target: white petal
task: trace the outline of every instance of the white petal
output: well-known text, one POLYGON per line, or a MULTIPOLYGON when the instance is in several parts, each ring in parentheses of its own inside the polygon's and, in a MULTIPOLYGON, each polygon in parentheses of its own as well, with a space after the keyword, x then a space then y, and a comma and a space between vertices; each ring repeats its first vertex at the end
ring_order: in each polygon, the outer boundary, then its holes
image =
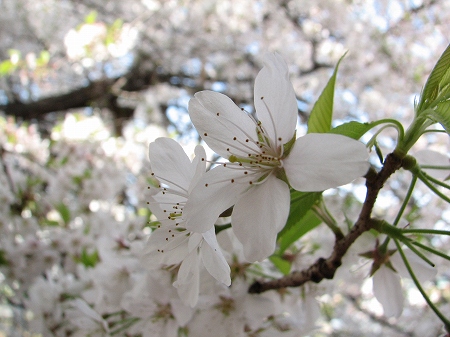
POLYGON ((206 154, 205 150, 201 145, 197 145, 195 149, 195 157, 192 163, 194 174, 191 180, 190 186, 189 189, 189 193, 198 182, 205 172, 206 170, 206 154))
POLYGON ((333 134, 308 134, 297 139, 289 155, 284 161, 284 168, 290 184, 294 189, 307 192, 310 191, 321 191, 349 183, 355 179, 365 174, 369 168, 369 164, 367 160, 368 153, 364 144, 345 136, 333 134))
MULTIPOLYGON (((421 283, 432 280, 436 276, 437 272, 437 268, 431 266, 409 249, 404 249, 404 253, 415 275, 421 283)), ((395 253, 390 259, 393 266, 402 277, 406 277, 410 278, 410 275, 399 253, 395 253)))
POLYGON ((298 110, 296 96, 289 78, 288 66, 279 54, 268 54, 265 59, 264 66, 255 79, 254 98, 257 117, 268 134, 270 139, 274 140, 278 146, 288 142, 293 137, 297 123, 298 110), (282 139, 280 142, 278 138, 282 139))
POLYGON ((177 290, 178 295, 185 305, 187 305, 194 308, 198 301, 199 293, 199 289, 200 279, 199 274, 194 275, 190 282, 186 283, 179 283, 178 280, 173 283, 173 285, 177 290))
MULTIPOLYGON (((205 173, 198 183, 193 189, 183 210, 183 217, 186 221, 185 225, 188 230, 200 233, 206 232, 212 228, 221 213, 233 205, 236 201, 237 197, 247 189, 249 185, 244 181, 241 183, 236 182, 232 183, 231 180, 236 179, 236 175, 241 172, 221 166, 220 166, 205 173)), ((249 180, 253 178, 249 177, 249 180)))
POLYGON ((373 276, 373 293, 377 300, 382 304, 385 317, 398 317, 402 314, 404 299, 402 287, 400 281, 400 276, 396 273, 384 265, 382 265, 373 276))
POLYGON ((257 141, 256 125, 252 118, 244 112, 228 97, 220 93, 209 91, 202 91, 195 94, 194 98, 189 101, 189 114, 192 122, 200 135, 210 148, 223 157, 228 158, 232 153, 238 157, 246 157, 248 153, 258 153, 259 147, 253 142, 246 142, 247 139, 257 141))
POLYGON ((148 242, 146 252, 154 257, 158 258, 159 263, 168 265, 180 263, 186 256, 188 252, 188 236, 185 234, 177 231, 178 228, 174 226, 165 226, 155 230, 151 234, 148 242))
POLYGON ((196 251, 192 251, 186 258, 182 263, 178 272, 177 280, 173 284, 177 289, 177 291, 182 301, 187 305, 193 307, 197 304, 199 293, 200 272, 199 269, 199 257, 196 251))
POLYGON ((195 249, 197 249, 200 244, 203 240, 203 238, 202 234, 198 233, 190 233, 188 245, 188 249, 190 253, 191 252, 195 249))
POLYGON ((243 194, 234 207, 232 215, 232 228, 236 236, 243 245, 245 258, 251 262, 260 261, 269 256, 274 252, 276 242, 277 234, 285 224, 289 213, 290 197, 289 188, 286 183, 271 175, 265 182, 259 185, 255 185, 249 190, 243 194))
POLYGON ((159 138, 149 144, 149 157, 152 170, 158 179, 163 183, 171 182, 170 187, 187 192, 191 180, 194 174, 191 166, 191 162, 182 148, 175 140, 168 138, 159 138))
POLYGON ((172 298, 170 301, 171 305, 171 309, 176 321, 179 326, 184 326, 192 319, 193 315, 195 312, 193 309, 188 306, 184 305, 180 300, 176 298, 172 298))
MULTIPOLYGON (((450 166, 450 158, 447 156, 441 153, 429 150, 422 150, 415 153, 414 156, 417 160, 420 165, 425 165, 446 166, 450 166)), ((437 179, 441 179, 443 180, 450 176, 450 169, 443 170, 437 169, 425 169, 425 173, 426 172, 437 179)))
POLYGON ((79 310, 84 314, 90 318, 94 320, 103 324, 104 320, 102 316, 86 303, 83 299, 77 298, 69 303, 79 310))
POLYGON ((201 254, 203 263, 208 272, 217 280, 228 286, 231 286, 230 268, 222 253, 217 241, 214 228, 210 228, 212 229, 202 234, 205 240, 201 248, 201 254))

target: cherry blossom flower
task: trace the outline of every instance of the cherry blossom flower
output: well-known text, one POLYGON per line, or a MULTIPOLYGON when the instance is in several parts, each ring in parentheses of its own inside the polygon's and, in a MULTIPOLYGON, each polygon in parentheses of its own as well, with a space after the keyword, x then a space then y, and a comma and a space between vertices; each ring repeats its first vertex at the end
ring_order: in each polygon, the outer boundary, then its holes
POLYGON ((178 289, 180 295, 185 303, 194 307, 198 299, 199 275, 201 266, 205 267, 208 272, 217 280, 228 286, 231 284, 230 269, 219 247, 213 228, 203 233, 193 233, 185 228, 186 219, 184 215, 183 208, 193 187, 205 172, 206 166, 206 155, 203 147, 199 146, 195 149, 196 156, 192 163, 178 143, 170 138, 158 138, 155 142, 151 143, 149 149, 149 154, 152 171, 152 175, 160 181, 159 193, 151 197, 150 208, 153 213, 158 219, 159 224, 157 229, 152 232, 148 243, 147 256, 150 260, 155 260, 159 264, 173 265, 181 263, 177 280, 174 284, 178 289))
POLYGON ((256 77, 255 84, 255 97, 256 117, 247 113, 233 103, 231 99, 222 94, 209 91, 197 92, 189 104, 189 112, 192 122, 203 139, 215 152, 229 161, 207 172, 192 191, 185 208, 188 218, 185 226, 190 230, 201 233, 210 230, 221 213, 233 205, 232 224, 234 232, 243 245, 246 258, 250 261, 262 260, 274 252, 277 234, 285 224, 289 212, 290 198, 289 185, 299 191, 320 191, 348 183, 367 172, 369 165, 367 161, 368 153, 364 144, 344 136, 333 134, 309 134, 296 139, 297 109, 296 96, 288 76, 288 68, 283 59, 277 54, 269 54, 265 61, 265 65, 256 77))
MULTIPOLYGON (((405 265, 399 254, 395 253, 391 256, 390 256, 386 263, 380 265, 379 269, 375 273, 372 278, 373 284, 373 293, 377 300, 382 304, 385 317, 399 317, 403 311, 404 303, 404 297, 401 282, 401 277, 410 277, 405 265)), ((404 252, 413 271, 421 284, 434 278, 437 272, 436 268, 433 268, 411 251, 405 248, 404 252)))

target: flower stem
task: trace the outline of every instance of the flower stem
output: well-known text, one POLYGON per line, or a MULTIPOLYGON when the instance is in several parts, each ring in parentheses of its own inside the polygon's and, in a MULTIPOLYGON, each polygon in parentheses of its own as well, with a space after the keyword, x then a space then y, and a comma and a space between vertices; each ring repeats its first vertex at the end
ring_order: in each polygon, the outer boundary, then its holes
POLYGON ((411 243, 423 249, 428 251, 433 254, 441 257, 445 259, 450 260, 450 256, 449 256, 442 252, 416 241, 415 241, 411 243))
POLYGON ((417 181, 417 176, 413 176, 409 187, 406 195, 404 199, 400 209, 394 221, 393 225, 396 226, 397 226, 403 214, 405 209, 408 204, 413 192, 415 185, 417 181))
POLYGON ((423 229, 405 228, 407 229, 403 229, 402 232, 408 234, 425 234, 442 235, 446 235, 450 236, 450 231, 441 230, 427 229, 423 229))
POLYGON ((394 240, 395 243, 405 265, 411 277, 417 288, 429 306, 435 313, 438 317, 444 324, 447 332, 450 333, 450 322, 439 310, 430 299, 429 297, 424 290, 413 271, 401 247, 401 246, 397 240, 394 240))
POLYGON ((442 181, 439 180, 435 178, 423 171, 421 171, 421 174, 427 179, 433 183, 434 183, 440 186, 450 190, 450 185, 447 184, 442 181))
POLYGON ((339 227, 337 226, 336 221, 326 207, 322 199, 318 204, 313 205, 311 209, 317 217, 323 221, 332 231, 337 239, 340 239, 344 237, 344 235, 339 227))
POLYGON ((450 203, 450 197, 449 197, 442 193, 430 182, 429 177, 428 177, 421 171, 420 170, 417 174, 419 179, 431 190, 438 196, 442 199, 448 203, 450 203))

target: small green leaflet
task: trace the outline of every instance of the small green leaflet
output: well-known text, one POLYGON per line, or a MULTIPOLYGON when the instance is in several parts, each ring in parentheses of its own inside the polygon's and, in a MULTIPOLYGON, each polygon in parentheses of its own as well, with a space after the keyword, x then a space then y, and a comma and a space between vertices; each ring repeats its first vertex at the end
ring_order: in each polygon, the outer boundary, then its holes
POLYGON ((340 63, 346 54, 344 54, 340 59, 337 64, 331 77, 322 92, 318 99, 315 103, 311 112, 308 122, 308 133, 324 133, 328 132, 331 128, 331 124, 333 111, 334 93, 336 79, 338 68, 340 63))
POLYGON ((64 223, 64 225, 68 225, 71 219, 70 210, 64 203, 61 203, 56 206, 56 209, 59 213, 64 223))
POLYGON ((431 110, 427 110, 427 113, 431 119, 441 124, 447 133, 448 134, 450 135, 450 99, 437 104, 437 105, 435 109, 431 110))
POLYGON ((98 252, 99 251, 95 250, 91 253, 88 253, 87 249, 83 248, 80 256, 75 257, 75 262, 83 264, 86 268, 92 267, 92 268, 100 261, 100 257, 98 252))
POLYGON ((354 139, 357 140, 360 138, 376 125, 377 124, 371 123, 362 123, 354 121, 350 121, 352 122, 345 123, 334 128, 329 131, 331 133, 343 135, 354 139))
POLYGON ((420 98, 419 102, 416 108, 416 113, 419 114, 426 110, 439 96, 444 95, 449 93, 450 73, 450 44, 443 53, 436 64, 427 80, 422 92, 420 98))
POLYGON ((284 274, 282 275, 287 275, 290 273, 291 263, 280 256, 278 255, 273 255, 269 257, 269 259, 280 272, 284 274))

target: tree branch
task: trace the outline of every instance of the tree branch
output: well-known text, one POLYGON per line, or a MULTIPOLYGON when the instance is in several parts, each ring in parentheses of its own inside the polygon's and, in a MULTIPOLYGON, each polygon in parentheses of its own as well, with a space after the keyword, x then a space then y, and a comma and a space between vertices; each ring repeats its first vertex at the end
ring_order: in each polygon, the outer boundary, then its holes
POLYGON ((332 254, 327 258, 320 258, 308 268, 301 271, 297 271, 279 279, 265 282, 263 281, 257 281, 252 284, 249 289, 249 293, 261 293, 268 290, 289 287, 298 287, 309 281, 316 283, 320 282, 324 279, 332 279, 336 271, 341 265, 343 256, 345 255, 349 248, 361 234, 369 230, 374 227, 375 220, 370 217, 378 194, 384 184, 391 175, 401 167, 402 163, 402 159, 391 153, 386 158, 383 168, 377 173, 371 168, 366 175, 366 189, 367 187, 366 197, 358 219, 355 224, 345 237, 336 240, 332 254))

